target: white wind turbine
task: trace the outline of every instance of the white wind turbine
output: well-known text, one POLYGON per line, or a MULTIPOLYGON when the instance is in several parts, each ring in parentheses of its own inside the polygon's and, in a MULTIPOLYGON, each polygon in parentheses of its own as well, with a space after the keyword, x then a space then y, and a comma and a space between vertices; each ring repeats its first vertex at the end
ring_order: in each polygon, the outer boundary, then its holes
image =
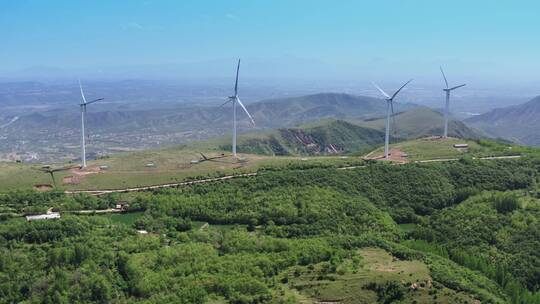
POLYGON ((385 98, 387 102, 386 128, 385 134, 385 138, 384 157, 387 159, 389 155, 389 144, 390 128, 390 124, 391 112, 393 116, 393 105, 394 99, 401 90, 408 84, 413 80, 411 79, 408 81, 403 85, 391 96, 389 95, 376 84, 374 82, 373 84, 381 93, 385 98))
POLYGON ((451 88, 450 89, 446 76, 441 66, 440 69, 446 85, 445 89, 442 90, 446 92, 446 100, 444 117, 445 121, 444 129, 444 133, 443 137, 446 138, 448 137, 448 130, 449 110, 450 96, 450 92, 461 87, 465 86, 466 84, 459 85, 451 88))
POLYGON ((79 80, 79 84, 82 100, 80 104, 81 116, 81 159, 82 165, 81 163, 81 168, 85 168, 86 166, 86 152, 85 131, 85 125, 86 119, 87 105, 91 104, 104 99, 105 98, 101 98, 90 101, 87 101, 85 97, 80 79, 79 80))
POLYGON ((234 95, 227 98, 229 99, 221 106, 227 105, 226 104, 232 101, 233 115, 233 130, 232 145, 232 149, 233 157, 237 157, 236 145, 237 141, 237 134, 236 107, 237 103, 240 105, 249 118, 254 127, 255 123, 252 117, 244 105, 241 101, 238 96, 238 82, 240 63, 240 58, 238 61, 236 74, 236 78, 234 90, 234 95))

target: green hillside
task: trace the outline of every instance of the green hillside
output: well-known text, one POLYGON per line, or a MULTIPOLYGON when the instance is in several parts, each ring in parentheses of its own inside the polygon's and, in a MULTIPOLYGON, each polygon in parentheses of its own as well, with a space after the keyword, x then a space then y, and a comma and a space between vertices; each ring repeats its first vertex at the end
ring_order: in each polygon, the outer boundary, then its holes
MULTIPOLYGON (((398 142, 390 145, 391 152, 400 153, 406 155, 401 159, 404 161, 416 161, 435 160, 456 159, 466 157, 493 157, 515 155, 521 155, 532 149, 493 141, 484 140, 476 141, 450 137, 446 139, 430 137, 398 142), (464 149, 455 147, 456 144, 465 144, 469 146, 464 149)), ((383 147, 379 147, 367 155, 368 158, 382 157, 384 151, 383 147)))
MULTIPOLYGON (((301 125, 295 128, 282 128, 275 131, 245 134, 239 137, 238 148, 240 152, 270 155, 327 155, 352 153, 363 154, 384 143, 385 118, 363 120, 357 119, 342 120, 324 119, 301 125)), ((408 111, 399 113, 394 116, 392 122, 392 141, 400 141, 438 135, 442 134, 443 118, 441 114, 427 108, 416 108, 408 111)), ((468 139, 479 139, 484 137, 481 132, 470 128, 462 122, 451 120, 449 124, 449 136, 468 139)), ((230 144, 226 143, 219 145, 224 150, 230 150, 230 144)))
POLYGON ((257 176, 148 192, 96 197, 48 192, 14 191, 0 195, 0 207, 13 213, 30 213, 51 208, 61 212, 62 219, 28 222, 23 218, 3 216, 0 223, 0 298, 7 303, 253 303, 426 303, 514 303, 531 304, 539 302, 538 283, 540 261, 537 256, 540 209, 540 163, 538 157, 513 160, 487 161, 462 160, 458 162, 396 165, 377 163, 350 170, 337 170, 332 167, 277 167, 257 176), (84 209, 103 209, 114 206, 117 201, 129 201, 129 212, 115 215, 76 215, 68 211, 84 209))
MULTIPOLYGON (((392 136, 397 138, 408 139, 432 136, 439 136, 443 133, 444 125, 444 118, 442 114, 428 108, 421 107, 404 112, 396 113, 392 119, 392 136)), ((472 139, 477 139, 485 137, 480 131, 472 129, 460 121, 454 120, 449 120, 449 136, 454 137, 472 139)), ((386 118, 379 118, 379 119, 364 121, 360 124, 380 130, 384 130, 386 118)))
MULTIPOLYGON (((352 118, 362 119, 376 117, 385 113, 386 105, 381 99, 364 96, 358 96, 340 93, 321 93, 317 94, 303 96, 259 101, 247 106, 257 123, 274 128, 290 127, 327 118, 339 119, 352 118)), ((406 111, 417 107, 411 104, 400 104, 396 106, 397 111, 406 111)))
MULTIPOLYGON (((284 128, 272 131, 243 134, 239 136, 238 150, 244 160, 238 161, 230 157, 230 139, 223 138, 168 148, 116 154, 88 162, 91 168, 89 172, 80 172, 76 170, 56 172, 55 176, 60 189, 113 189, 182 182, 190 179, 221 176, 255 171, 269 167, 285 167, 291 165, 318 165, 343 166, 362 163, 361 159, 353 156, 363 156, 372 151, 371 156, 381 153, 380 148, 384 141, 384 134, 380 129, 381 120, 371 120, 367 121, 323 119, 293 128, 284 128), (199 162, 202 158, 200 151, 208 157, 221 157, 218 159, 199 162), (342 159, 341 155, 350 155, 349 159, 342 159)), ((494 156, 527 153, 522 148, 499 144, 489 145, 479 145, 477 141, 451 139, 443 141, 421 139, 412 141, 393 137, 392 146, 410 155, 407 160, 421 160, 447 158, 458 158, 462 156, 494 156), (467 153, 454 148, 453 143, 469 143, 469 149, 467 153)), ((29 189, 38 184, 52 184, 51 178, 46 174, 37 170, 41 165, 11 163, 0 163, 0 191, 15 189, 29 189)), ((413 137, 423 135, 437 128, 426 128, 427 132, 404 132, 413 129, 416 123, 420 129, 440 118, 440 114, 430 110, 418 109, 396 115, 396 126, 401 130, 402 134, 413 137)), ((462 134, 472 138, 475 132, 458 123, 462 128, 462 134)), ((52 167, 63 166, 59 164, 52 167)))
MULTIPOLYGON (((272 155, 327 155, 366 151, 370 150, 384 142, 384 133, 370 128, 363 127, 341 120, 325 120, 314 124, 301 126, 297 128, 283 128, 271 132, 260 134, 251 134, 240 136, 238 144, 238 151, 245 153, 250 153, 272 155)), ((230 149, 230 145, 222 145, 221 148, 225 150, 230 149)))

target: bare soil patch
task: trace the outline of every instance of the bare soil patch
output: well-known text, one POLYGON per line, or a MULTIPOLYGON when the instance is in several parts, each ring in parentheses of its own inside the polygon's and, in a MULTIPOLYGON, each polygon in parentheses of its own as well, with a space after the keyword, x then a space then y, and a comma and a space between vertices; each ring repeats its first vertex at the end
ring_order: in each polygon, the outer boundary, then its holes
POLYGON ((50 184, 37 184, 33 186, 33 189, 39 191, 46 191, 54 189, 52 188, 54 187, 50 184))
POLYGON ((389 155, 388 159, 384 158, 384 152, 379 152, 371 154, 365 157, 367 158, 365 159, 376 160, 391 161, 401 163, 405 163, 409 162, 408 157, 407 159, 407 154, 397 148, 391 148, 389 151, 389 155))
POLYGON ((93 165, 95 166, 89 166, 83 169, 75 168, 69 170, 69 171, 72 175, 71 176, 67 176, 63 178, 63 184, 70 185, 75 185, 80 183, 84 177, 89 175, 96 174, 100 173, 101 170, 99 166, 93 165))

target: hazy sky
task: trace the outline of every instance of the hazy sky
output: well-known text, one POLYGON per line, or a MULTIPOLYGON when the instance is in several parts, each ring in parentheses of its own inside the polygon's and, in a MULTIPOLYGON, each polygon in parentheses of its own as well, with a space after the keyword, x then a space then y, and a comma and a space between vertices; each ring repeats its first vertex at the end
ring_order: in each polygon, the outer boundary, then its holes
POLYGON ((280 59, 284 65, 297 68, 292 62, 301 61, 297 75, 313 73, 331 67, 336 74, 353 77, 358 74, 375 75, 389 74, 399 76, 413 74, 425 77, 438 74, 438 65, 444 65, 456 76, 481 77, 533 82, 540 80, 540 1, 470 0, 399 0, 350 0, 229 0, 225 1, 151 0, 56 1, 52 0, 0 0, 0 75, 13 71, 36 67, 71 68, 84 68, 149 64, 177 64, 220 61, 241 57, 247 60, 270 61, 266 68, 270 71, 280 59), (322 68, 310 70, 310 62, 322 68))

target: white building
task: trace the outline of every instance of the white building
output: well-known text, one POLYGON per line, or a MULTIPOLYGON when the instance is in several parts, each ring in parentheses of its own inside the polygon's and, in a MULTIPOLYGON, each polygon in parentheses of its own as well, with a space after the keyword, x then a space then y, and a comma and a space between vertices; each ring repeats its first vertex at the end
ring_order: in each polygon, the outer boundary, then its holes
POLYGON ((59 212, 51 212, 51 213, 36 215, 32 215, 26 216, 27 221, 41 220, 56 219, 61 217, 59 212))

